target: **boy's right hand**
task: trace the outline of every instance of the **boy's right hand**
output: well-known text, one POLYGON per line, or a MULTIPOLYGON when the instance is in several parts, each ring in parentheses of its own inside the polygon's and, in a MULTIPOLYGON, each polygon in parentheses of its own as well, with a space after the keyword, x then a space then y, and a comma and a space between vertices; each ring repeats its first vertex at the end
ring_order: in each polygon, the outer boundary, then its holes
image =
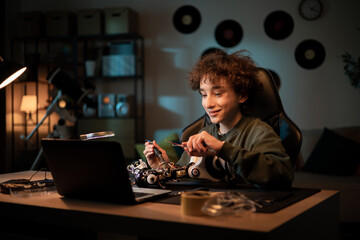
POLYGON ((197 156, 202 157, 213 156, 217 154, 225 142, 217 139, 205 131, 200 132, 200 133, 190 136, 187 142, 183 142, 182 145, 184 149, 190 157, 191 156, 197 156))

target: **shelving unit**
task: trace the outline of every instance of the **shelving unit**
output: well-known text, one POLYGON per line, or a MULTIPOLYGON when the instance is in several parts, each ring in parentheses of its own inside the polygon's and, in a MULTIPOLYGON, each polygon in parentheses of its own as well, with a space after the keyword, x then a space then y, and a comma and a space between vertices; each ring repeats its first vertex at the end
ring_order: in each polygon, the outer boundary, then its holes
POLYGON ((90 83, 95 85, 96 94, 107 94, 111 93, 122 94, 129 94, 133 96, 133 102, 131 105, 133 114, 131 116, 110 118, 106 117, 99 118, 97 117, 80 118, 78 124, 78 134, 85 133, 110 130, 115 132, 115 137, 112 139, 120 142, 122 146, 124 154, 127 159, 132 160, 136 157, 135 148, 135 143, 144 141, 144 113, 145 109, 144 94, 144 39, 140 36, 136 34, 118 34, 114 35, 103 35, 79 36, 78 41, 79 49, 84 49, 79 66, 85 66, 84 61, 88 58, 86 49, 93 45, 105 47, 111 43, 116 43, 129 42, 133 44, 133 52, 135 56, 134 75, 116 76, 103 76, 100 72, 91 77, 84 76, 85 69, 82 69, 79 79, 83 84, 90 83))
POLYGON ((144 39, 136 34, 116 34, 113 35, 69 36, 47 37, 26 37, 13 39, 11 49, 12 59, 27 65, 29 62, 27 58, 32 55, 39 56, 39 61, 30 65, 30 76, 24 81, 12 85, 11 107, 12 167, 17 170, 26 169, 31 165, 36 156, 26 152, 38 152, 41 147, 40 140, 52 132, 52 128, 58 118, 53 118, 54 113, 48 117, 35 133, 32 139, 32 143, 19 140, 21 134, 25 136, 29 133, 29 128, 35 127, 45 114, 46 110, 44 103, 48 105, 52 100, 52 94, 50 94, 52 87, 48 83, 46 78, 49 72, 56 67, 60 67, 70 73, 74 80, 82 86, 95 85, 94 94, 121 93, 133 95, 133 115, 124 117, 106 118, 86 117, 80 113, 74 126, 76 134, 98 131, 113 130, 116 135, 114 139, 122 144, 124 154, 127 159, 134 159, 135 155, 134 143, 144 140, 144 111, 145 107, 144 98, 144 39), (118 76, 114 77, 104 76, 99 71, 97 75, 89 77, 85 75, 85 62, 89 57, 89 49, 94 45, 102 47, 114 42, 133 42, 135 58, 135 74, 128 76, 118 76), (20 113, 20 102, 22 95, 27 94, 29 84, 34 85, 36 95, 41 108, 36 111, 33 115, 34 122, 30 124, 26 123, 24 118, 25 113, 20 113), (15 89, 19 86, 23 87, 22 93, 15 89), (25 161, 19 158, 24 158, 20 152, 25 152, 25 161), (46 85, 46 91, 42 86, 46 85))

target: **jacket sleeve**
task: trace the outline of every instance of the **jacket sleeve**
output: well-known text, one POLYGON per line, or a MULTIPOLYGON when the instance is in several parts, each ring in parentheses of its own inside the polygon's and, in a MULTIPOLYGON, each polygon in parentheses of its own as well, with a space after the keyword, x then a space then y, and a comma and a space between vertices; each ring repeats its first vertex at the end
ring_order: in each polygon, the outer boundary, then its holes
POLYGON ((286 188, 290 187, 293 180, 293 168, 290 159, 285 150, 278 135, 267 127, 262 125, 259 125, 252 128, 248 133, 245 140, 243 142, 242 146, 236 146, 226 141, 220 150, 218 156, 227 162, 234 170, 235 174, 240 176, 250 183, 262 188, 286 188))
POLYGON ((179 160, 176 164, 176 165, 181 166, 187 166, 189 164, 190 160, 190 156, 188 156, 188 154, 184 151, 181 156, 179 160))

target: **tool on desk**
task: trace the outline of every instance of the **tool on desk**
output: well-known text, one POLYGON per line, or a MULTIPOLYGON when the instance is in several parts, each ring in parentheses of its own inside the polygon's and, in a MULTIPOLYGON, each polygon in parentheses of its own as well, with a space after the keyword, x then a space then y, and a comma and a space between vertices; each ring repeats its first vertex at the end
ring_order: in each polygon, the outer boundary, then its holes
POLYGON ((103 132, 98 132, 82 134, 80 135, 80 139, 85 141, 86 140, 98 139, 102 138, 106 138, 115 136, 115 133, 112 131, 101 131, 103 132))
MULTIPOLYGON (((169 143, 173 146, 176 147, 180 147, 184 149, 185 151, 186 146, 182 145, 183 144, 173 142, 166 139, 164 140, 169 143)), ((217 152, 213 149, 208 148, 207 151, 211 153, 215 153, 214 154, 217 152)))
POLYGON ((185 147, 181 144, 170 141, 166 139, 164 140, 172 145, 172 146, 184 148, 185 147))
POLYGON ((28 179, 13 179, 0 183, 0 192, 5 194, 9 194, 13 197, 31 197, 36 195, 37 194, 41 194, 45 195, 46 194, 50 194, 50 192, 56 191, 55 187, 54 182, 52 179, 48 179, 46 175, 47 172, 45 168, 42 168, 37 171, 28 179), (44 178, 45 179, 37 180, 32 180, 33 177, 40 172, 40 171, 45 173, 44 178))

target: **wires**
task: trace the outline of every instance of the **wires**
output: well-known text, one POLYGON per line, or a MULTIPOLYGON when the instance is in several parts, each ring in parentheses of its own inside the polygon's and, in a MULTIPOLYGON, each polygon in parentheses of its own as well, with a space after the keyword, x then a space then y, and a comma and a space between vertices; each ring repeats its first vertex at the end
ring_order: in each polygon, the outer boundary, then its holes
POLYGON ((48 180, 46 177, 47 170, 45 169, 47 168, 42 168, 38 170, 29 178, 29 181, 31 181, 34 176, 41 171, 45 171, 44 174, 44 181, 48 180))

